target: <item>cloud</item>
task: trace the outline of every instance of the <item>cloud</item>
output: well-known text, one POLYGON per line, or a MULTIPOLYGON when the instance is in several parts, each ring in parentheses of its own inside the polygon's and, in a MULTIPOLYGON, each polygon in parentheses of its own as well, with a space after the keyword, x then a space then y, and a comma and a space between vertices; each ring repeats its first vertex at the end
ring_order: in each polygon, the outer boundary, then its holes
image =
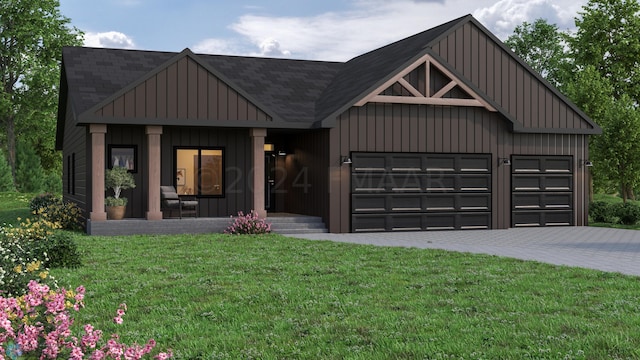
POLYGON ((504 39, 514 32, 515 27, 521 24, 525 21, 532 22, 539 18, 546 19, 548 23, 556 24, 561 30, 574 28, 574 19, 578 11, 587 1, 564 1, 541 0, 501 0, 491 6, 479 9, 474 12, 474 16, 493 32, 499 38, 504 39))
POLYGON ((110 31, 108 32, 89 32, 85 33, 84 40, 84 45, 91 47, 118 48, 131 49, 135 48, 135 44, 132 38, 123 33, 115 31, 110 31))
POLYGON ((511 34, 516 25, 542 17, 564 29, 573 27, 573 19, 580 8, 587 0, 493 0, 475 0, 472 8, 467 0, 352 0, 347 10, 336 12, 327 12, 311 16, 275 16, 247 14, 241 16, 228 27, 242 38, 233 40, 211 39, 200 42, 202 49, 211 49, 213 53, 342 61, 441 24, 446 21, 471 13, 492 32, 503 40, 511 34))
POLYGON ((192 46, 192 50, 197 53, 217 54, 234 55, 238 55, 242 53, 242 52, 238 50, 235 42, 229 40, 223 39, 212 38, 208 39, 205 39, 192 46))
POLYGON ((276 39, 271 38, 267 38, 261 42, 259 46, 261 51, 260 55, 268 57, 283 57, 290 56, 291 52, 287 50, 282 50, 280 44, 276 39))

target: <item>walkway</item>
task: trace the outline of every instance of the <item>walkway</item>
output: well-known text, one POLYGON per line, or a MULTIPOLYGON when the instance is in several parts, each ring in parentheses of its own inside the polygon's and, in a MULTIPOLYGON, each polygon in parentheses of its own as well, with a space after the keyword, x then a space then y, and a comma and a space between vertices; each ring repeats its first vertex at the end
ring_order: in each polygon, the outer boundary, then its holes
POLYGON ((297 234, 289 236, 315 240, 327 240, 350 243, 377 245, 440 249, 463 252, 488 254, 569 266, 581 267, 640 276, 640 231, 590 227, 547 227, 545 228, 519 228, 503 230, 436 231, 430 232, 368 233, 346 234, 297 234))

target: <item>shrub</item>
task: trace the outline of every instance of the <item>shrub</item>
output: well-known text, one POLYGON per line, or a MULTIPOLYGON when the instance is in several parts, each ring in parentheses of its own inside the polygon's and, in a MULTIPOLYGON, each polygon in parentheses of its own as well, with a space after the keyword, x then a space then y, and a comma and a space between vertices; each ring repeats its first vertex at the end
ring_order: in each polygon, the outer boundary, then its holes
POLYGON ((27 285, 31 280, 37 280, 55 285, 55 280, 49 276, 48 270, 42 264, 50 259, 45 255, 40 254, 41 258, 37 258, 34 249, 17 238, 7 234, 4 228, 0 228, 0 296, 13 296, 22 295, 26 291, 27 285))
POLYGON ((22 246, 28 249, 33 258, 42 259, 44 266, 49 268, 66 267, 74 268, 80 265, 80 257, 76 245, 68 234, 59 231, 60 227, 59 223, 49 221, 43 217, 35 221, 28 219, 20 224, 20 227, 8 229, 5 233, 23 242, 22 246))
POLYGON ((43 193, 38 195, 37 195, 30 201, 29 206, 31 211, 35 214, 39 214, 45 208, 53 204, 58 204, 62 202, 60 198, 52 193, 43 193))
POLYGON ((48 259, 44 264, 49 268, 78 268, 81 264, 81 260, 76 243, 68 233, 58 231, 51 235, 45 243, 45 249, 48 259))
MULTIPOLYGON (((0 314, 0 328, 5 331, 0 332, 0 357, 4 358, 5 353, 10 359, 58 359, 123 359, 140 359, 151 352, 157 343, 151 338, 144 346, 135 344, 128 346, 120 342, 119 336, 114 333, 108 341, 102 339, 103 332, 94 328, 91 324, 85 324, 79 334, 72 329, 74 319, 71 310, 78 312, 83 306, 85 290, 82 286, 73 291, 63 289, 53 290, 48 286, 30 280, 27 294, 19 297, 0 297, 0 305, 3 310, 0 314)), ((126 309, 126 304, 121 304, 113 320, 120 325, 126 309)), ((172 356, 171 351, 159 353, 154 357, 159 360, 164 360, 172 356)))
POLYGON ((615 214, 619 219, 620 223, 624 225, 635 225, 640 219, 640 206, 628 202, 626 203, 620 203, 615 206, 615 214))
POLYGON ((611 223, 615 221, 612 206, 610 203, 603 201, 595 201, 590 204, 589 211, 589 215, 594 222, 611 223))
POLYGON ((57 223, 61 229, 75 231, 83 229, 84 225, 84 218, 81 210, 76 203, 67 201, 66 203, 61 201, 59 202, 50 204, 43 209, 42 208, 41 217, 53 223, 57 223))
POLYGON ((256 211, 252 210, 250 213, 245 215, 242 211, 238 212, 238 215, 235 219, 232 215, 232 221, 224 232, 228 234, 263 234, 271 232, 271 224, 267 223, 265 219, 260 219, 256 211))

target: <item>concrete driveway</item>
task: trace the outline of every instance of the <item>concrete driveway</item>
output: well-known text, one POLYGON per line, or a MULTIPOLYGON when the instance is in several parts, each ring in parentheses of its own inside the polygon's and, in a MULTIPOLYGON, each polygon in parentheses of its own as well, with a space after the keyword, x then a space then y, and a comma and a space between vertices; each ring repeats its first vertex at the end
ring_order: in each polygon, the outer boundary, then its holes
POLYGON ((502 230, 438 231, 428 232, 368 233, 346 234, 296 234, 287 236, 316 240, 327 240, 350 243, 375 245, 441 249, 462 252, 489 254, 561 265, 580 267, 640 276, 640 231, 590 227, 547 227, 545 228, 521 228, 502 230))

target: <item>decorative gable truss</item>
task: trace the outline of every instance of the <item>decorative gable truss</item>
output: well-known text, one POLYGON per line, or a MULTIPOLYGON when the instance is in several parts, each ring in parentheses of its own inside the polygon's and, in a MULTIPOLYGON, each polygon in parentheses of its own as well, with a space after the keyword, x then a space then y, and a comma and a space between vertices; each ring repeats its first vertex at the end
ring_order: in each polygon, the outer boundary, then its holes
POLYGON ((369 102, 384 103, 418 104, 450 106, 464 106, 483 107, 495 113, 496 109, 452 73, 439 63, 431 55, 426 54, 402 71, 382 84, 369 94, 355 104, 355 106, 362 106, 369 102))

